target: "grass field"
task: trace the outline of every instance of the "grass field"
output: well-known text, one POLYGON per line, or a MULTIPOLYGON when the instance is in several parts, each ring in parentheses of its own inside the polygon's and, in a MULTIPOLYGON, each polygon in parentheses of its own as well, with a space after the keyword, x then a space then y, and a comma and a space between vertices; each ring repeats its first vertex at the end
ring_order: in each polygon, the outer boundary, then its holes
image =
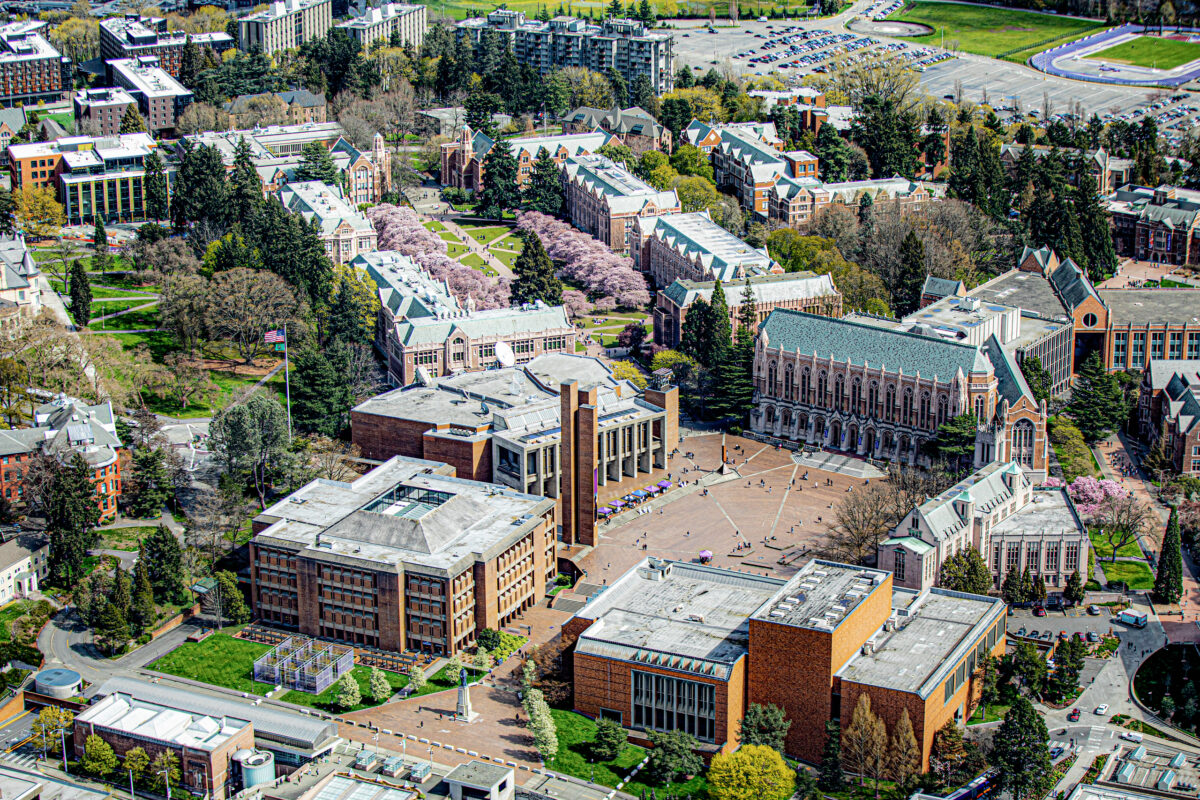
MULTIPOLYGON (((1106 561, 1114 556, 1112 545, 1108 542, 1107 538, 1096 530, 1092 528, 1089 532, 1089 537, 1098 559, 1106 561)), ((1137 542, 1129 542, 1117 549, 1116 556, 1121 557, 1140 558, 1144 556, 1137 542)))
POLYGON ((273 687, 253 680, 253 661, 270 649, 267 645, 238 639, 225 633, 215 633, 200 642, 185 642, 174 650, 149 665, 150 669, 210 684, 257 695, 266 695, 273 687))
MULTIPOLYGON (((155 328, 159 325, 159 313, 157 308, 152 306, 141 310, 124 313, 103 321, 90 323, 89 328, 96 330, 133 330, 155 328)), ((99 308, 93 307, 93 317, 101 315, 99 308)))
MULTIPOLYGON (((431 15, 442 14, 459 20, 472 16, 482 16, 497 8, 497 3, 483 0, 450 0, 450 2, 428 3, 431 15)), ((757 2, 744 2, 739 4, 741 17, 757 16, 775 9, 784 10, 792 14, 801 14, 808 8, 803 2, 782 0, 761 0, 757 2)), ((590 12, 598 23, 609 4, 596 1, 584 2, 565 2, 561 5, 566 14, 588 18, 590 12)), ((557 14, 560 6, 534 0, 510 0, 505 6, 511 10, 524 12, 531 19, 543 8, 549 9, 552 14, 557 14)), ((707 3, 677 0, 676 5, 681 13, 686 10, 689 16, 708 20, 709 7, 707 3)), ((722 19, 728 23, 729 0, 717 0, 712 4, 718 19, 718 28, 722 19)))
POLYGON ((1141 36, 1114 46, 1088 56, 1089 59, 1108 62, 1168 70, 1200 58, 1200 44, 1150 36, 1141 36))
POLYGON ((910 37, 905 41, 928 45, 941 45, 943 38, 948 47, 954 41, 960 51, 992 57, 1010 52, 1004 59, 1021 63, 1030 55, 1026 50, 1035 48, 1040 50, 1050 46, 1042 43, 1053 38, 1056 44, 1085 34, 1106 24, 1045 14, 1006 9, 993 6, 977 6, 948 3, 917 2, 913 8, 892 14, 889 19, 926 24, 935 30, 926 36, 910 37))
POLYGON ((117 528, 98 531, 101 537, 99 548, 116 550, 137 551, 142 540, 156 530, 155 525, 117 528))
POLYGON ((1129 588, 1133 590, 1148 590, 1153 588, 1154 576, 1147 564, 1142 562, 1119 561, 1114 563, 1101 562, 1100 566, 1108 582, 1122 581, 1128 584, 1129 588))
POLYGON ((126 299, 112 300, 94 299, 91 308, 91 317, 93 321, 99 317, 114 314, 120 314, 138 306, 151 302, 155 302, 154 298, 146 298, 131 300, 126 299))
MULTIPOLYGON (((98 285, 93 282, 91 288, 93 300, 100 300, 112 298, 119 298, 138 297, 142 296, 140 292, 98 285)), ((49 282, 53 290, 60 294, 65 294, 65 284, 56 278, 50 278, 49 282)), ((147 293, 141 303, 154 299, 152 295, 147 293)))

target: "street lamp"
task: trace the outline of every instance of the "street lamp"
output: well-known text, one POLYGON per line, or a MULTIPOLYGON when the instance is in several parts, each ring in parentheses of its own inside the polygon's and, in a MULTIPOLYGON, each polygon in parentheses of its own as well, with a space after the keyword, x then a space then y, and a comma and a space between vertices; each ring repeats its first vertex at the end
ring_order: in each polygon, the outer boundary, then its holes
POLYGON ((67 757, 65 747, 65 728, 60 727, 60 745, 62 749, 63 769, 64 773, 69 773, 67 766, 67 757))
POLYGON ((136 800, 136 797, 134 789, 134 781, 132 769, 128 769, 129 779, 129 783, 131 800, 136 800))
POLYGON ((171 790, 169 780, 170 765, 168 763, 160 773, 163 775, 166 789, 166 800, 171 800, 171 790))

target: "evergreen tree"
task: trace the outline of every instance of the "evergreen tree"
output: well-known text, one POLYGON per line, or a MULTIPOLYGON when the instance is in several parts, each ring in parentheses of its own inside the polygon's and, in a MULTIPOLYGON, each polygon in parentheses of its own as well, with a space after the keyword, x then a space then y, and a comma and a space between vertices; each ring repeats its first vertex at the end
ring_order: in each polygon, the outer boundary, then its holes
POLYGON ((613 67, 607 71, 606 76, 610 84, 613 102, 617 108, 626 108, 628 105, 629 93, 628 84, 623 75, 613 67))
POLYGON ((917 145, 920 137, 918 124, 913 112, 898 110, 895 99, 871 95, 863 99, 860 110, 851 128, 853 138, 865 151, 874 176, 878 178, 890 177, 895 174, 910 177, 914 176, 917 159, 917 145))
POLYGON ((720 415, 734 417, 739 420, 744 420, 753 405, 754 392, 753 373, 754 347, 757 324, 756 300, 749 280, 747 280, 740 301, 737 331, 733 345, 726 348, 717 367, 716 395, 713 410, 720 415))
POLYGON ((465 123, 474 131, 483 133, 489 138, 495 140, 499 135, 499 128, 493 116, 503 110, 503 100, 499 95, 489 92, 476 91, 471 93, 464 103, 465 115, 465 123))
POLYGON ((1001 595, 1005 602, 1011 604, 1026 602, 1027 599, 1022 592, 1021 580, 1021 576, 1016 567, 1012 567, 1007 572, 1002 582, 1001 589, 1001 595))
POLYGON ((100 214, 96 214, 94 218, 92 271, 99 272, 106 272, 111 268, 112 259, 108 249, 108 242, 105 223, 103 218, 100 214))
POLYGON ((0 234, 10 236, 14 234, 16 230, 16 225, 15 204, 11 190, 0 187, 0 234))
POLYGON ((319 142, 311 142, 303 147, 302 154, 302 160, 296 171, 296 180, 301 181, 319 181, 331 186, 340 186, 340 178, 339 171, 329 150, 319 142))
POLYGON ((169 194, 165 171, 161 157, 156 152, 152 152, 144 159, 145 179, 145 193, 146 213, 149 218, 155 220, 167 219, 169 215, 169 194))
POLYGON ((944 159, 946 155, 945 139, 946 121, 941 109, 935 105, 928 112, 925 126, 928 132, 924 138, 922 148, 928 168, 932 172, 936 165, 944 159))
POLYGON ((893 289, 894 305, 899 315, 904 315, 916 310, 919 306, 923 287, 927 274, 925 262, 925 246, 914 230, 910 230, 902 241, 900 252, 901 269, 897 285, 893 289))
POLYGON ((641 0, 638 9, 638 17, 643 24, 648 28, 653 28, 657 23, 656 15, 648 0, 641 0))
POLYGON ((524 191, 524 207, 530 210, 557 217, 562 212, 564 200, 560 171, 545 147, 539 149, 528 183, 524 191))
POLYGON ((530 232, 524 236, 525 245, 522 252, 515 261, 513 269, 515 278, 511 287, 511 301, 515 306, 540 300, 550 306, 560 305, 562 301, 562 283, 555 274, 554 265, 544 248, 540 239, 536 233, 530 232))
POLYGON ((731 346, 732 334, 729 311, 722 282, 718 280, 715 285, 710 301, 711 323, 711 340, 707 345, 707 360, 701 359, 701 363, 714 366, 720 363, 725 351, 731 346))
POLYGON ((709 303, 702 297, 698 297, 688 309, 687 314, 682 325, 679 351, 707 367, 702 358, 708 357, 709 347, 712 336, 712 311, 709 303))
POLYGON ((1127 415, 1126 401, 1117 378, 1105 369, 1098 353, 1092 353, 1080 368, 1076 382, 1072 388, 1072 396, 1068 410, 1087 442, 1095 442, 1121 426, 1127 415))
POLYGON ((1107 278, 1114 272, 1117 262, 1110 226, 1110 215, 1100 198, 1095 178, 1087 167, 1079 170, 1073 198, 1074 215, 1078 222, 1084 259, 1088 276, 1092 282, 1099 283, 1107 278))
POLYGON ((184 139, 171 202, 172 215, 175 226, 181 229, 194 222, 206 220, 218 225, 224 225, 229 218, 230 210, 228 203, 229 188, 225 166, 219 151, 214 146, 206 145, 194 146, 188 139, 184 139))
POLYGON ((229 200, 234 220, 248 220, 255 209, 263 200, 262 183, 253 163, 251 148, 245 137, 240 137, 234 151, 233 168, 230 177, 230 193, 229 200))
POLYGON ((91 470, 81 454, 74 453, 69 463, 53 473, 43 508, 50 539, 49 571, 52 581, 58 586, 71 587, 82 574, 83 562, 87 552, 95 544, 95 528, 100 518, 94 488, 91 482, 91 470))
POLYGON ((94 629, 94 635, 101 642, 104 649, 111 653, 115 651, 129 640, 129 626, 124 612, 117 604, 110 600, 103 609, 94 629))
POLYGON ((1043 796, 1051 786, 1051 762, 1048 749, 1048 731, 1044 720, 1026 698, 1018 696, 1013 702, 1006 717, 996 734, 988 761, 997 769, 1001 788, 1007 790, 1015 800, 1026 800, 1043 796))
POLYGON ((1051 396, 1052 378, 1050 374, 1043 366, 1041 360, 1037 356, 1027 355, 1020 363, 1021 372, 1031 390, 1036 401, 1040 402, 1049 400, 1051 396))
POLYGON ((134 570, 133 593, 129 614, 129 622, 134 636, 139 636, 154 625, 156 617, 156 608, 153 593, 146 566, 139 561, 134 570))
POLYGON ((787 719, 782 709, 772 704, 750 703, 744 716, 739 725, 739 740, 741 745, 760 745, 770 747, 783 754, 787 734, 791 726, 791 721, 787 719))
POLYGON ((819 130, 815 142, 816 152, 819 162, 819 173, 821 180, 831 182, 846 181, 849 177, 852 153, 849 143, 841 136, 833 125, 823 123, 819 130))
POLYGON ((292 357, 292 420, 297 431, 308 433, 315 433, 332 438, 339 437, 345 426, 345 413, 349 406, 349 399, 343 378, 334 364, 321 351, 306 348, 292 357))
POLYGON ((133 585, 132 579, 128 572, 118 566, 114 571, 112 588, 108 599, 120 609, 123 615, 127 618, 132 605, 133 585))
POLYGON ((158 449, 139 448, 133 452, 129 498, 131 515, 140 518, 152 518, 160 516, 170 493, 170 482, 166 467, 165 451, 158 449))
POLYGON ((69 295, 71 302, 71 313, 77 327, 86 327, 91 318, 92 293, 90 286, 90 280, 81 261, 76 259, 71 266, 70 277, 69 295))
POLYGON ((675 88, 691 88, 695 86, 695 81, 691 71, 686 65, 681 65, 676 72, 675 88))
POLYGON ((1069 577, 1068 582, 1064 590, 1064 598, 1070 602, 1077 604, 1082 602, 1085 598, 1085 593, 1084 582, 1077 568, 1069 577))
POLYGON ((987 594, 993 586, 992 576, 979 551, 969 544, 968 547, 953 554, 943 563, 939 583, 944 588, 972 594, 987 594))
POLYGON ((195 43, 189 33, 181 52, 180 67, 178 80, 184 87, 195 90, 199 82, 199 75, 202 64, 202 55, 199 45, 195 43))
POLYGON ((818 784, 820 788, 828 792, 837 792, 844 786, 845 778, 841 761, 841 730, 838 721, 829 720, 825 722, 825 737, 818 775, 818 784))
POLYGON ((374 284, 367 276, 349 267, 342 266, 337 268, 335 290, 329 307, 326 328, 328 341, 349 344, 371 345, 374 340, 376 321, 380 303, 374 284))
POLYGON ((632 106, 639 107, 649 111, 649 107, 653 106, 656 95, 651 80, 647 75, 639 73, 635 78, 630 89, 630 102, 632 106))
POLYGON ((159 525, 142 540, 139 550, 139 560, 146 560, 148 578, 153 589, 155 601, 163 604, 180 603, 187 599, 188 594, 184 578, 183 555, 182 547, 175 535, 165 525, 159 525))
POLYGON ((143 133, 147 132, 146 124, 138 109, 135 105, 130 105, 125 112, 122 117, 119 129, 120 134, 143 133))
POLYGON ((934 461, 944 461, 948 468, 955 472, 969 470, 973 461, 978 427, 978 420, 973 413, 966 413, 950 419, 938 426, 935 436, 925 443, 925 450, 934 461))
POLYGON ((1178 603, 1183 594, 1183 566, 1181 548, 1181 529, 1177 508, 1172 508, 1161 547, 1154 587, 1154 593, 1161 602, 1172 605, 1178 603))
POLYGON ((218 626, 224 623, 235 625, 242 624, 250 620, 250 611, 238 585, 236 574, 221 569, 212 575, 217 581, 218 586, 215 599, 219 601, 219 606, 217 610, 218 626))
POLYGON ((485 217, 502 220, 503 212, 520 207, 520 190, 518 184, 518 164, 508 140, 497 140, 484 159, 483 187, 479 197, 479 211, 485 217))

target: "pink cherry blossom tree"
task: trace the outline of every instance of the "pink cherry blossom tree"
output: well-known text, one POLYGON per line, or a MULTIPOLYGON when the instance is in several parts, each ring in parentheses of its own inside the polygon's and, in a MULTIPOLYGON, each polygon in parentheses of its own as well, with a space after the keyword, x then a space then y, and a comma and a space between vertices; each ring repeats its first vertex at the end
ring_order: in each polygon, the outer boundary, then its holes
POLYGON ((650 303, 650 294, 643 276, 634 269, 632 259, 615 254, 604 244, 558 219, 538 212, 518 212, 517 220, 519 229, 533 232, 541 239, 548 253, 558 266, 559 276, 584 288, 589 296, 596 301, 596 310, 602 310, 601 302, 610 298, 613 307, 644 307, 650 303))

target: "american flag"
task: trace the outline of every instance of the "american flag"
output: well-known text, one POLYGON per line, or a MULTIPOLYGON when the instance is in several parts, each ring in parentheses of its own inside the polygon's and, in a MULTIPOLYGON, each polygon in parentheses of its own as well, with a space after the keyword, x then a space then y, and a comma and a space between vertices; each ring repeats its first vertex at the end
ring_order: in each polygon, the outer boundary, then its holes
POLYGON ((264 341, 269 344, 278 343, 286 343, 286 335, 285 330, 281 329, 269 331, 264 335, 264 341))

